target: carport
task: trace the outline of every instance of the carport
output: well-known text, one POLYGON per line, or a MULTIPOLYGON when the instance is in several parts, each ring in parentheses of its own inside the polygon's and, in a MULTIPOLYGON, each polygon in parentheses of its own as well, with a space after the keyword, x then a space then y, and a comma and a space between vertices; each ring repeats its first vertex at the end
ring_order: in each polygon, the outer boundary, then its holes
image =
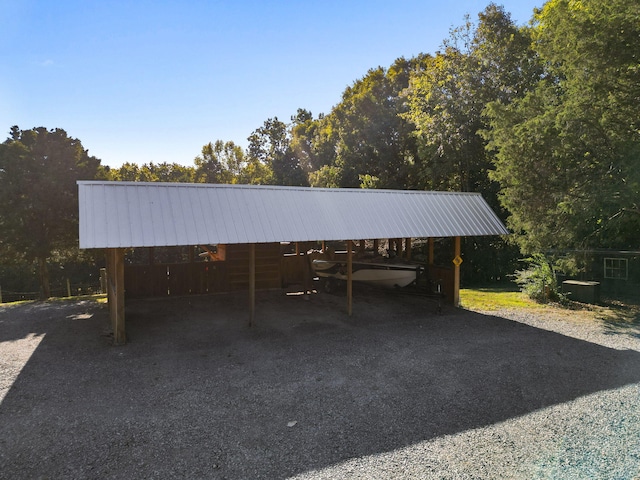
POLYGON ((509 233, 480 194, 473 193, 351 189, 335 189, 270 186, 93 181, 79 181, 79 244, 81 249, 105 249, 107 259, 108 299, 115 344, 125 343, 124 274, 124 255, 127 248, 205 245, 248 245, 248 271, 249 315, 251 322, 255 315, 256 267, 256 246, 280 242, 347 241, 347 313, 352 313, 352 241, 359 239, 404 239, 409 246, 412 238, 454 238, 454 288, 453 303, 458 305, 459 269, 461 261, 460 238, 464 236, 502 235, 509 233))

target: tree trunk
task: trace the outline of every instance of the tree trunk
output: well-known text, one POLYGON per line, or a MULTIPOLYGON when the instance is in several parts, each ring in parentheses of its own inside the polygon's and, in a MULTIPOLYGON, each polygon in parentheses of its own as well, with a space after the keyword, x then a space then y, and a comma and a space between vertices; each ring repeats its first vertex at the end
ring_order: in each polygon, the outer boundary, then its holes
POLYGON ((42 299, 48 299, 51 295, 49 279, 49 273, 46 258, 38 258, 39 271, 41 290, 42 299))

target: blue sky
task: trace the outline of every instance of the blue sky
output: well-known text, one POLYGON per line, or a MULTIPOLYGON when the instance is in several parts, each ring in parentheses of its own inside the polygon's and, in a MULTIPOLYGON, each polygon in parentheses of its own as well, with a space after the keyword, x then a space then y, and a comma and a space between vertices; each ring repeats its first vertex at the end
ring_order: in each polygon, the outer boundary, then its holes
MULTIPOLYGON (((315 114, 328 113, 339 100, 344 89, 372 68, 391 65, 396 58, 436 52, 452 27, 461 25, 467 12, 474 20, 490 1, 469 0, 437 1, 428 0, 254 1, 152 1, 146 0, 100 1, 0 0, 0 126, 4 140, 13 124, 25 130, 33 127, 62 128, 105 164, 116 167, 124 163, 175 162, 190 166, 204 144, 217 140, 231 140, 245 147, 248 135, 271 116, 287 122, 299 107, 315 114)), ((542 1, 526 0, 498 0, 519 24, 527 23, 542 1)))

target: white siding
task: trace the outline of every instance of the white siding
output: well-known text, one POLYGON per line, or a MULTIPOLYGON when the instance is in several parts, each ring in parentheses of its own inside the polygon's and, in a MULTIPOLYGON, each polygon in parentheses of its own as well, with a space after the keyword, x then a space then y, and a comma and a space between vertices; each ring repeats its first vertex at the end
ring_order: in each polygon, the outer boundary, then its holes
POLYGON ((495 235, 509 234, 507 230, 480 195, 469 193, 349 189, 320 189, 296 187, 126 182, 97 182, 79 181, 80 248, 97 248, 248 243, 417 237, 441 237, 495 235))

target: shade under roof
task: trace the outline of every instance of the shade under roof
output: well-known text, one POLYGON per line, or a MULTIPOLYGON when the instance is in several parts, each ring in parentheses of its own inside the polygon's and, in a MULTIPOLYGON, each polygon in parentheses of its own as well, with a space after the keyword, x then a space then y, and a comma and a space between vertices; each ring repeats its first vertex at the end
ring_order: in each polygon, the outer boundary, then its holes
POLYGON ((509 233, 479 193, 463 193, 391 190, 341 189, 270 186, 130 182, 79 181, 80 248, 114 248, 216 244, 233 244, 299 241, 499 235, 509 233))

